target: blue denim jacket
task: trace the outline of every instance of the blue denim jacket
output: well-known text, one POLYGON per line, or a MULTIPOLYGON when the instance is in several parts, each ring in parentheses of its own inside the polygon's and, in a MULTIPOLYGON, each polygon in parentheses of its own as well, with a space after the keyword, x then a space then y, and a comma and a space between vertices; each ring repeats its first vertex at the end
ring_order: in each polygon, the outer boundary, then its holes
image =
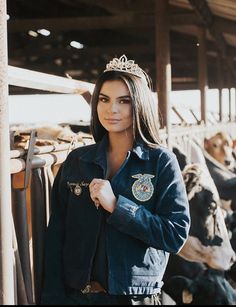
MULTIPOLYGON (((177 253, 186 241, 190 226, 189 206, 184 183, 176 157, 171 151, 161 146, 156 149, 149 148, 140 143, 136 143, 132 151, 128 152, 126 160, 111 181, 113 191, 117 198, 117 205, 115 210, 108 216, 106 226, 106 243, 108 263, 108 293, 117 295, 126 294, 153 294, 159 292, 163 284, 162 278, 165 271, 170 253, 177 253)), ((55 178, 52 194, 52 212, 46 235, 45 258, 45 277, 43 297, 62 295, 66 286, 78 289, 83 289, 89 281, 102 216, 101 209, 97 209, 90 197, 89 190, 89 184, 93 178, 105 178, 106 170, 106 156, 107 138, 105 137, 101 142, 75 149, 69 155, 55 178)))

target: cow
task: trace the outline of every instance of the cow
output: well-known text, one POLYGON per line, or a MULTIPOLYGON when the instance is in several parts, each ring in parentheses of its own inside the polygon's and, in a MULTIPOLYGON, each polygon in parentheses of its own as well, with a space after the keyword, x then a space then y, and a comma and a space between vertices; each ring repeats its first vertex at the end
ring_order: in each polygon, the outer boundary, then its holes
POLYGON ((220 205, 219 195, 215 185, 211 177, 204 167, 200 164, 195 163, 187 165, 182 172, 189 201, 191 221, 191 225, 189 234, 189 238, 181 250, 179 255, 192 261, 194 261, 188 253, 191 247, 195 247, 198 252, 195 257, 199 256, 200 259, 203 255, 205 258, 204 262, 216 269, 228 270, 235 260, 235 253, 232 248, 229 237, 224 218, 220 205))
MULTIPOLYGON (((198 139, 194 137, 193 139, 189 141, 190 151, 190 157, 191 163, 199 163, 206 167, 208 171, 214 182, 220 197, 221 203, 221 207, 228 211, 236 210, 236 174, 235 170, 232 166, 230 167, 220 162, 216 159, 203 147, 201 145, 198 139)), ((213 148, 212 139, 208 139, 208 149, 211 143, 213 148)), ((233 155, 229 155, 230 162, 233 155)), ((231 149, 228 151, 232 153, 231 149)), ((205 143, 206 145, 206 138, 205 143)))
POLYGON ((204 154, 207 166, 210 173, 214 181, 218 191, 220 198, 226 201, 230 201, 231 202, 230 207, 231 210, 235 211, 236 209, 236 174, 210 156, 207 152, 204 152, 204 154))
POLYGON ((172 149, 173 153, 175 154, 179 165, 181 170, 183 170, 186 165, 190 163, 190 162, 184 151, 182 149, 178 144, 173 144, 172 149))
MULTIPOLYGON (((229 271, 236 259, 234 250, 232 248, 220 204, 218 192, 212 179, 204 165, 195 163, 186 165, 182 172, 189 201, 191 224, 189 237, 183 247, 177 255, 171 255, 169 261, 163 280, 164 284, 163 290, 176 301, 176 294, 171 291, 169 287, 174 277, 178 275, 184 280, 186 278, 190 280, 195 278, 210 268, 219 273, 229 271)), ((228 281, 222 277, 219 283, 224 283, 228 285, 228 281)), ((216 289, 218 286, 218 280, 213 280, 216 284, 216 289)))
POLYGON ((204 154, 208 168, 217 187, 221 199, 225 201, 231 201, 231 210, 236 210, 236 172, 235 155, 234 144, 233 140, 230 135, 224 132, 219 132, 207 140, 205 137, 204 144, 204 154))
MULTIPOLYGON (((195 160, 201 163, 188 163, 188 159, 183 152, 179 150, 177 146, 173 146, 173 150, 177 157, 178 162, 181 163, 181 169, 184 169, 183 174, 189 199, 192 224, 190 231, 190 235, 179 255, 185 258, 186 260, 202 262, 202 259, 205 259, 206 263, 212 267, 226 269, 228 269, 229 259, 228 257, 223 259, 227 259, 224 265, 221 256, 222 250, 219 254, 217 251, 222 249, 216 246, 215 247, 215 242, 211 240, 211 247, 206 242, 203 246, 204 240, 196 231, 203 233, 203 227, 206 222, 203 218, 201 210, 205 210, 205 214, 210 216, 210 212, 209 210, 210 206, 215 206, 215 218, 221 226, 221 236, 224 237, 223 244, 227 244, 225 251, 230 251, 228 255, 233 255, 229 242, 228 233, 228 229, 225 224, 225 210, 220 210, 223 206, 218 191, 209 171, 202 152, 197 152, 197 160, 195 155, 195 160), (202 224, 196 216, 201 215, 202 224), (193 206, 194 203, 201 203, 201 206, 193 206), (209 208, 205 205, 209 203, 209 208)), ((192 142, 196 147, 200 149, 197 143, 192 142)), ((226 215, 229 216, 228 212, 226 215)))
POLYGON ((175 303, 179 305, 236 305, 236 291, 226 279, 224 275, 224 272, 208 268, 208 269, 202 271, 194 278, 189 278, 181 275, 177 275, 172 277, 164 284, 163 289, 170 297, 174 299, 175 303))

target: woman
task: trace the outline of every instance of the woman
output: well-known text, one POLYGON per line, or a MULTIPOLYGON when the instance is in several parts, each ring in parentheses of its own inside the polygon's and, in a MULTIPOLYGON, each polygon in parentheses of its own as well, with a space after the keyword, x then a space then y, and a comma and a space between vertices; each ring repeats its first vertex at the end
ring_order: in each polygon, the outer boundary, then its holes
POLYGON ((96 143, 73 150, 61 167, 55 179, 52 194, 52 212, 46 234, 44 286, 42 296, 42 304, 82 304, 133 305, 137 304, 150 305, 160 304, 160 297, 163 275, 167 265, 169 253, 178 253, 187 239, 190 223, 188 202, 181 172, 174 154, 160 144, 158 137, 158 128, 157 107, 150 86, 150 80, 142 69, 124 56, 111 61, 96 82, 91 104, 92 111, 91 122, 91 129, 96 143))

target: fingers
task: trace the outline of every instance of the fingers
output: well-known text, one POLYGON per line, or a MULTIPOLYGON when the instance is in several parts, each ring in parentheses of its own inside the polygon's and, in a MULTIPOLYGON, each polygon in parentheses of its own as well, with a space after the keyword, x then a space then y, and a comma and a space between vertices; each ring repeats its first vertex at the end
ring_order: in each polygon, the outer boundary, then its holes
POLYGON ((89 186, 90 192, 91 193, 95 192, 96 191, 104 184, 104 180, 100 179, 94 178, 91 182, 89 186))
POLYGON ((92 188, 97 185, 102 182, 103 182, 103 179, 95 178, 90 182, 89 187, 90 189, 94 189, 92 188))
POLYGON ((89 186, 90 194, 91 199, 93 200, 97 209, 100 205, 100 203, 98 197, 98 193, 101 186, 100 185, 103 180, 98 178, 94 178, 91 182, 89 186))

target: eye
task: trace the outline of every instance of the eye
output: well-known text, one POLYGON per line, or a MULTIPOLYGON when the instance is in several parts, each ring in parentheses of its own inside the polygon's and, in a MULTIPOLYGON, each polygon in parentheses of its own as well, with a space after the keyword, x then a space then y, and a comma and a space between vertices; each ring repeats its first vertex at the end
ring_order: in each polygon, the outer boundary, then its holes
POLYGON ((213 147, 216 148, 218 147, 217 144, 213 144, 213 147))
POLYGON ((104 103, 108 102, 108 98, 101 96, 100 98, 99 96, 98 102, 103 102, 104 103))
POLYGON ((121 105, 122 104, 128 104, 132 101, 128 98, 124 99, 122 99, 119 101, 121 105))

